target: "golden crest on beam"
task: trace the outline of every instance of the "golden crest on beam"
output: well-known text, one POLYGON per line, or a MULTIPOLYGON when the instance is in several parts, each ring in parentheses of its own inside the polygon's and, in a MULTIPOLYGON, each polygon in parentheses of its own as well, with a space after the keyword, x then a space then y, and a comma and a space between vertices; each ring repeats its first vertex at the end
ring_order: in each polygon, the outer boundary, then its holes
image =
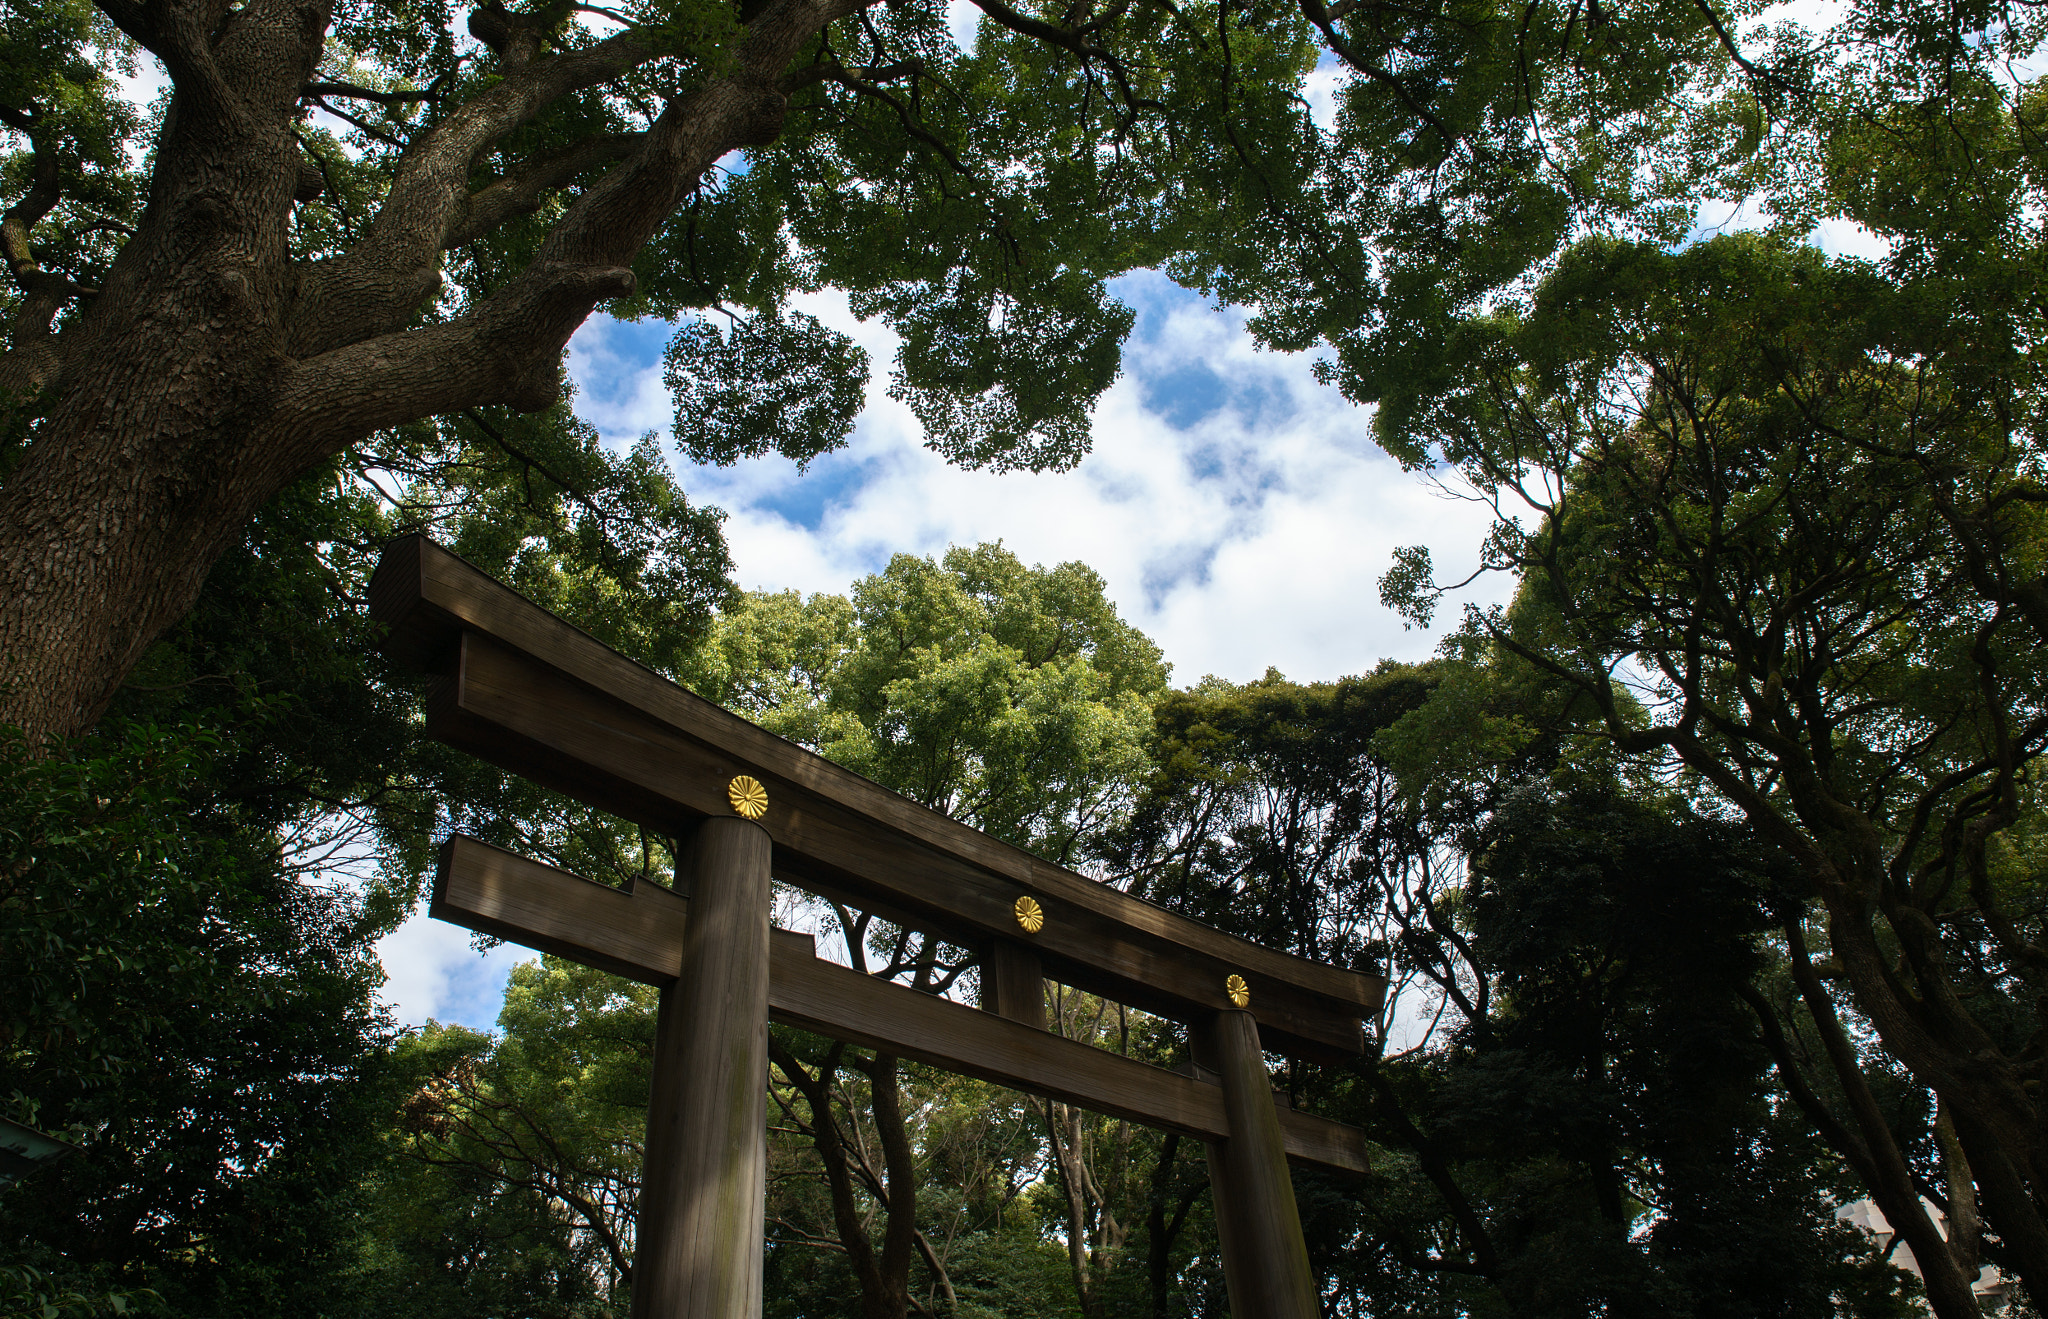
POLYGON ((1039 903, 1029 895, 1018 897, 1013 908, 1015 920, 1020 928, 1027 934, 1036 934, 1043 928, 1045 921, 1044 913, 1039 903))
POLYGON ((734 777, 728 784, 728 798, 735 813, 746 819, 756 821, 766 814, 768 799, 764 786, 752 776, 742 774, 734 777))
POLYGON ((1248 982, 1240 975, 1232 973, 1225 981, 1225 988, 1230 1001, 1238 1008, 1243 1009, 1248 1007, 1251 998, 1248 982))

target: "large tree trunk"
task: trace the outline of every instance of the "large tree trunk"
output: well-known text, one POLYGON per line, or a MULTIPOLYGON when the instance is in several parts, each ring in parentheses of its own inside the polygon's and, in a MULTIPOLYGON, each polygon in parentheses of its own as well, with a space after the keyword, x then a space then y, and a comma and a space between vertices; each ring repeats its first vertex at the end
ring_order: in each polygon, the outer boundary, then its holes
MULTIPOLYGON (((2008 1265, 2037 1303, 2043 1296, 2037 1288, 2048 1280, 2048 1225, 2040 1211, 2048 1185, 2042 1177, 2043 1137, 2039 1104, 2027 1093, 2022 1067, 1999 1048, 1960 1001, 1940 968, 1941 954, 1925 916, 1910 908, 1889 913, 1904 954, 1889 956, 1879 941, 1867 905, 1844 899, 1845 886, 1838 882, 1821 888, 1828 902, 1830 944, 1852 988, 1856 1003, 1874 1025, 1886 1048, 1936 1094, 1939 1107, 1953 1122, 1984 1198, 1985 1218, 1999 1236, 2008 1265), (1918 994, 1906 993, 1892 958, 1913 967, 1918 994)), ((1964 1272, 1944 1248, 1940 1253, 1958 1275, 1964 1272)), ((1913 1241, 1917 1258, 1925 1255, 1921 1242, 1913 1241)), ((1933 1302, 1935 1289, 1931 1271, 1928 1292, 1933 1302)))
MULTIPOLYGON (((2043 1067, 2037 1049, 2009 1052, 1982 1026, 1958 993, 1936 923, 1891 872, 1907 870, 1911 855, 1892 856, 1897 837, 1843 797, 1807 753, 1790 741, 1773 742, 1794 814, 1789 817, 1690 731, 1639 732, 1623 726, 1610 708, 1607 719, 1618 746, 1633 752, 1673 751, 1739 807, 1760 836, 1795 859, 1822 900, 1830 953, 1855 1002, 1888 1053, 1933 1094, 1953 1122, 1982 1200, 1984 1222, 1998 1235, 2000 1256, 2039 1305, 2048 1276, 2048 1133, 2038 1092, 2043 1067)), ((1929 1303, 1945 1319, 1979 1313, 1971 1287, 1976 1270, 1963 1266, 1920 1206, 1920 1193, 1867 1091, 1860 1065, 1804 949, 1803 916, 1785 926, 1795 973, 1868 1146, 1862 1171, 1873 1197, 1913 1249, 1925 1275, 1929 1303)), ((2009 738, 2002 745, 2004 771, 1989 780, 1994 809, 1963 817, 1955 837, 1976 840, 1954 854, 1960 870, 1974 870, 1970 895, 1988 923, 1996 917, 1984 875, 1983 839, 2017 818, 2016 765, 2009 738)), ((2034 997, 2048 984, 2048 954, 2008 935, 2000 941, 2034 997)), ((1945 790, 1938 781, 1923 803, 1931 815, 1945 790)))
MULTIPOLYGON (((917 1185, 914 1151, 903 1122, 895 1058, 879 1054, 871 1060, 846 1059, 844 1046, 835 1046, 813 1074, 782 1047, 771 1042, 771 1055, 777 1067, 805 1098, 810 1121, 801 1124, 810 1136, 823 1166, 838 1238, 860 1286, 862 1319, 905 1319, 910 1306, 909 1272, 920 1239, 916 1225, 917 1185), (833 1111, 834 1080, 843 1060, 870 1077, 872 1113, 883 1148, 883 1167, 876 1170, 862 1151, 848 1146, 833 1111), (856 1188, 863 1185, 882 1206, 884 1219, 882 1246, 878 1251, 860 1209, 856 1188)), ((936 1261, 927 1253, 926 1260, 949 1295, 951 1289, 936 1261)))
POLYGON ((477 31, 498 52, 504 77, 412 141, 377 216, 352 250, 323 262, 293 262, 287 229, 304 162, 291 129, 331 17, 331 0, 253 0, 230 13, 224 0, 101 0, 101 9, 166 64, 175 88, 145 213, 106 282, 59 337, 48 334, 56 298, 29 298, 0 365, 0 385, 39 414, 19 462, 0 489, 0 725, 18 725, 38 742, 75 736, 93 725, 146 647, 190 607, 211 566, 255 512, 298 475, 380 429, 474 405, 543 408, 559 395, 561 349, 597 303, 632 290, 631 260, 720 155, 776 136, 786 101, 775 82, 806 41, 861 0, 778 0, 751 20, 729 72, 670 101, 649 131, 470 193, 471 167, 501 138, 565 94, 615 78, 656 55, 647 38, 630 31, 583 50, 545 54, 518 29, 477 31), (619 161, 572 204, 529 266, 459 320, 421 325, 420 310, 438 287, 442 252, 535 205, 572 170, 619 161))
MULTIPOLYGON (((284 365, 277 330, 286 300, 286 227, 297 182, 298 147, 289 132, 291 112, 318 57, 329 5, 256 3, 224 19, 193 6, 163 17, 223 33, 219 50, 171 64, 180 84, 158 144, 160 164, 144 219, 80 324, 63 337, 62 371, 20 383, 50 389, 52 405, 0 497, 0 719, 42 736, 69 736, 90 726, 148 643, 188 608, 211 565, 257 508, 309 461, 289 435, 269 434, 261 420, 272 383, 284 365)), ((197 34, 173 31, 161 39, 168 50, 183 50, 197 34)))

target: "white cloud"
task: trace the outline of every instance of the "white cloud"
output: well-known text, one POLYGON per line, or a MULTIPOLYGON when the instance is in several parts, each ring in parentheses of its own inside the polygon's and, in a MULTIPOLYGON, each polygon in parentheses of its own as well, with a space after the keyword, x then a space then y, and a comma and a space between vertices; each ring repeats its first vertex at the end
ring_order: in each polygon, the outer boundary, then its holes
MULTIPOLYGON (((949 546, 1000 539, 1028 562, 1083 561, 1102 574, 1123 615, 1159 640, 1182 683, 1210 673, 1244 681, 1275 665, 1296 678, 1324 678, 1362 671, 1382 657, 1421 658, 1434 644, 1428 635, 1408 632, 1378 603, 1376 582, 1396 544, 1429 543, 1445 570, 1460 575, 1473 563, 1486 518, 1475 506, 1448 500, 1379 452, 1369 438, 1368 416, 1313 380, 1309 358, 1257 352, 1238 312, 1215 312, 1156 276, 1137 276, 1119 285, 1142 313, 1119 380, 1096 409, 1094 453, 1069 474, 996 474, 959 471, 925 448, 916 419, 884 391, 894 336, 880 324, 854 321, 842 296, 811 298, 805 308, 863 343, 875 362, 867 406, 850 446, 801 475, 784 459, 762 459, 726 469, 687 468, 682 475, 693 497, 728 509, 727 532, 743 586, 840 592, 899 552, 936 555, 949 546)), ((593 321, 577 339, 571 367, 580 385, 579 410, 613 440, 631 439, 666 402, 645 344, 633 368, 618 345, 647 329, 593 321)))
POLYGON ((663 380, 659 360, 649 365, 628 360, 620 352, 617 335, 602 332, 617 325, 602 316, 594 317, 570 343, 570 372, 579 389, 575 402, 576 413, 614 443, 629 444, 650 430, 667 437, 672 425, 672 400, 663 380))
POLYGON ((1763 230, 1769 227, 1770 217, 1763 208, 1763 195, 1758 195, 1744 200, 1710 199, 1700 203, 1696 211, 1694 226, 1686 241, 1695 242, 1726 234, 1763 230))
POLYGON ((388 980, 379 996, 390 1005, 400 1024, 420 1025, 431 1019, 490 1030, 499 1011, 506 980, 513 965, 536 956, 530 950, 503 944, 479 954, 471 945, 471 934, 460 927, 428 917, 423 904, 407 921, 375 946, 388 980))
POLYGON ((1303 92, 1308 105, 1312 122, 1325 133, 1334 131, 1339 107, 1338 92, 1351 81, 1347 68, 1339 58, 1326 51, 1320 57, 1316 66, 1304 79, 1303 92))
POLYGON ((947 20, 950 33, 958 46, 963 50, 971 54, 975 48, 981 11, 971 0, 947 0, 947 20))
POLYGON ((1851 220, 1836 218, 1822 221, 1808 237, 1808 241, 1830 255, 1852 257, 1874 262, 1882 261, 1893 253, 1894 242, 1851 220))
MULTIPOLYGON (((1694 225, 1686 240, 1689 244, 1726 234, 1767 230, 1773 222, 1765 207, 1765 196, 1760 193, 1740 201, 1714 199, 1701 203, 1696 211, 1694 225)), ((1893 253, 1894 243, 1855 221, 1842 218, 1831 218, 1820 221, 1806 237, 1806 242, 1831 256, 1852 257, 1874 262, 1881 261, 1893 253)))

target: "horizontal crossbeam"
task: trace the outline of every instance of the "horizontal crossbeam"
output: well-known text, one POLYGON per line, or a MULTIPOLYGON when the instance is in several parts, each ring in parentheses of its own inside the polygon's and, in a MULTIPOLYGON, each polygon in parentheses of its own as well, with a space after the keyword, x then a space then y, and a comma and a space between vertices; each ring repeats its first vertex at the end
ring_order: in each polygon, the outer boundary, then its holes
MULTIPOLYGON (((1062 1102, 1210 1141, 1229 1136, 1220 1086, 1127 1058, 818 959, 810 936, 777 930, 771 939, 770 1016, 775 1021, 1062 1102)), ((431 916, 657 986, 674 980, 681 960, 688 900, 656 884, 617 890, 456 834, 444 847, 430 910, 431 916)), ((1300 1165, 1361 1174, 1368 1166, 1364 1133, 1346 1125, 1283 1108, 1279 1113, 1288 1158, 1300 1165)))
POLYGON ((428 731, 437 738, 604 810, 678 836, 705 816, 729 814, 725 788, 734 775, 749 774, 766 784, 770 807, 759 823, 771 834, 776 877, 980 951, 1001 940, 1024 944, 1060 982, 1176 1020, 1194 1021, 1233 1006, 1227 981, 1242 978, 1266 1049, 1329 1059, 1357 1055, 1363 1045, 1361 1019, 1376 1013, 1385 987, 1382 978, 1290 956, 1223 933, 1028 854, 897 795, 704 700, 607 648, 421 536, 393 542, 371 584, 371 612, 386 628, 389 653, 440 678, 429 702, 428 731), (1045 919, 1034 932, 1019 928, 1015 904, 1025 896, 1037 903, 1045 919))

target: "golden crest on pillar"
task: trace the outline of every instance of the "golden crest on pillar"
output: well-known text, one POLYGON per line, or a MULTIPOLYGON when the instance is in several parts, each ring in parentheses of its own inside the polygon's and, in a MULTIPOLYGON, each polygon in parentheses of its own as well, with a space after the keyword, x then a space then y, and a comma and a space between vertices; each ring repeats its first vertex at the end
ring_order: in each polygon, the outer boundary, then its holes
POLYGON ((1225 981, 1225 987, 1229 1000, 1238 1008, 1243 1009, 1248 1007, 1251 995, 1248 983, 1240 974, 1230 974, 1225 981))
POLYGON ((728 799, 735 813, 748 820, 758 820, 767 812, 768 798, 764 786, 755 778, 742 774, 734 777, 728 784, 728 799))

